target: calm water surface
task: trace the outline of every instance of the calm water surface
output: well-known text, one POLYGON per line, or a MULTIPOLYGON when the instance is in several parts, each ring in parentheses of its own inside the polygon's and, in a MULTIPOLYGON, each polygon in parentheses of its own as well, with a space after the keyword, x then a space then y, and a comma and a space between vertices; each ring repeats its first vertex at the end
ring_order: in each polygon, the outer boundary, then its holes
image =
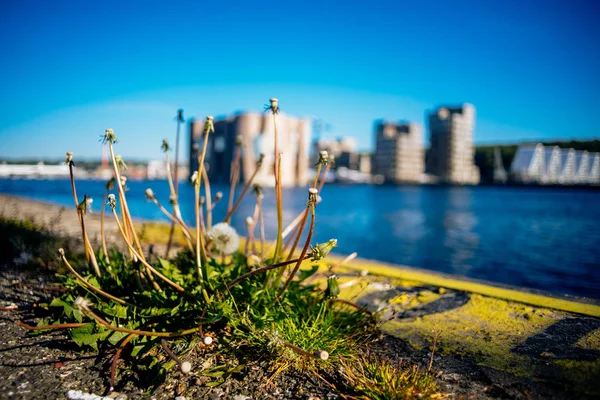
MULTIPOLYGON (((600 298, 600 191, 549 188, 388 186, 346 186, 328 185, 322 192, 323 201, 318 205, 314 243, 337 237, 339 244, 338 253, 347 254, 355 251, 362 257, 514 285, 562 293, 600 298)), ((69 181, 0 180, 0 192, 34 198, 72 206, 72 198, 69 181)), ((145 202, 144 190, 151 186, 160 202, 168 206, 168 183, 160 181, 144 182, 129 181, 128 203, 134 216, 148 219, 167 220, 154 204, 145 202)), ((307 195, 306 188, 284 189, 284 224, 290 221, 305 207, 307 195)), ((276 217, 273 191, 266 189, 264 209, 267 236, 273 238, 276 232, 276 217)), ((81 197, 85 193, 95 198, 95 211, 99 210, 105 183, 96 181, 81 181, 76 184, 81 197)), ((231 222, 241 233, 245 235, 245 218, 253 213, 253 196, 248 196, 231 222)), ((188 222, 193 222, 193 187, 184 183, 180 188, 183 215, 188 222)), ((225 200, 216 209, 216 221, 224 217, 226 204, 225 200)), ((228 194, 228 187, 213 185, 213 196, 218 189, 228 194)))

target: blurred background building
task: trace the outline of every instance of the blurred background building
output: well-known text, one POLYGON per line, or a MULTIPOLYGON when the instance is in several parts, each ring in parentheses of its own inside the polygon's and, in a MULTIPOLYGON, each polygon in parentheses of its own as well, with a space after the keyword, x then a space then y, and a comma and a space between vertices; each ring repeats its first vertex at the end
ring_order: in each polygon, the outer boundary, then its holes
POLYGON ((595 152, 579 151, 572 149, 564 149, 557 146, 545 146, 541 143, 535 144, 523 144, 518 147, 510 168, 510 176, 514 182, 528 184, 549 184, 572 185, 593 185, 600 184, 600 153, 595 152))
POLYGON ((373 174, 383 176, 385 182, 392 183, 415 183, 422 182, 425 169, 424 158, 423 137, 422 129, 419 125, 412 123, 394 123, 377 120, 374 127, 375 133, 375 150, 373 156, 373 174))
POLYGON ((475 106, 466 103, 457 107, 441 107, 429 115, 430 151, 428 159, 428 171, 439 178, 439 182, 454 184, 478 184, 480 180, 479 171, 474 162, 473 132, 475 121, 475 106))
MULTIPOLYGON (((207 171, 211 182, 226 183, 230 181, 231 169, 236 149, 236 138, 240 136, 242 143, 242 150, 240 176, 241 182, 246 182, 254 172, 260 153, 264 154, 263 164, 255 178, 254 182, 264 186, 274 186, 274 135, 273 118, 271 114, 246 112, 227 117, 216 118, 214 123, 215 131, 209 135, 205 159, 207 171)), ((277 117, 278 140, 279 150, 282 154, 282 186, 304 185, 308 179, 309 157, 309 149, 311 134, 311 119, 296 118, 280 112, 277 117)), ((198 170, 198 161, 192 146, 196 144, 202 149, 204 137, 203 129, 205 120, 191 120, 189 125, 190 149, 189 159, 190 172, 198 170)))

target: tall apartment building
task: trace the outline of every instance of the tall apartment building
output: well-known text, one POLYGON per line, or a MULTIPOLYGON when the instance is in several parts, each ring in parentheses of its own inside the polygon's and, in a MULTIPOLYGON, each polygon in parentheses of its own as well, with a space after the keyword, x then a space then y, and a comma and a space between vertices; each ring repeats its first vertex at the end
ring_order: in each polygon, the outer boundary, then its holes
MULTIPOLYGON (((255 170, 256 162, 262 152, 264 160, 261 168, 255 177, 254 182, 264 186, 274 186, 274 139, 273 118, 271 114, 263 113, 242 113, 224 118, 217 118, 214 122, 215 132, 209 135, 205 159, 208 175, 211 182, 224 183, 230 182, 231 169, 236 149, 236 138, 240 137, 243 144, 241 160, 240 180, 245 183, 255 170)), ((277 115, 278 145, 281 154, 282 186, 304 185, 308 180, 309 156, 309 150, 311 131, 311 121, 307 119, 300 119, 281 113, 277 115)), ((204 137, 204 120, 192 120, 189 125, 190 135, 190 172, 198 170, 198 161, 193 149, 195 142, 202 149, 204 137)))
POLYGON ((398 183, 405 182, 421 182, 424 174, 424 154, 422 129, 419 125, 411 123, 391 123, 380 120, 375 122, 375 150, 372 157, 372 162, 373 174, 383 176, 386 182, 398 183))
POLYGON ((480 180, 479 170, 474 163, 473 133, 475 120, 475 109, 473 105, 466 103, 458 107, 441 107, 429 115, 430 151, 427 164, 429 172, 438 177, 441 182, 456 184, 478 184, 480 180))

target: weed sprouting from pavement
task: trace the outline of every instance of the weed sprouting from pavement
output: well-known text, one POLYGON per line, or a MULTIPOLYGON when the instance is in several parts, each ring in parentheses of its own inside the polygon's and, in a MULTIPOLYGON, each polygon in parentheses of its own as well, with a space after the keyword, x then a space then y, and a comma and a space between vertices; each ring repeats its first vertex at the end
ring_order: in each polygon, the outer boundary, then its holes
MULTIPOLYGON (((209 135, 214 133, 213 117, 206 117, 204 129, 203 147, 197 150, 198 168, 193 177, 196 227, 190 228, 184 223, 178 203, 177 180, 169 176, 172 214, 160 203, 151 188, 145 194, 169 219, 174 230, 183 235, 185 247, 172 259, 154 258, 145 253, 131 216, 122 182, 123 162, 114 152, 113 145, 118 142, 114 131, 107 128, 103 140, 109 147, 117 193, 108 193, 113 187, 107 185, 105 199, 124 242, 126 251, 108 250, 104 242, 94 265, 95 253, 86 237, 84 218, 87 201, 77 202, 73 173, 73 154, 66 158, 71 171, 74 200, 78 210, 89 265, 71 265, 65 252, 59 249, 59 259, 70 273, 61 277, 68 291, 47 304, 50 313, 35 326, 20 323, 27 329, 38 331, 65 329, 77 345, 104 352, 115 348, 110 370, 111 390, 118 377, 120 355, 131 347, 129 360, 134 370, 149 376, 164 377, 174 367, 184 373, 204 373, 203 358, 212 353, 230 354, 237 360, 238 366, 221 366, 210 385, 219 385, 227 375, 242 370, 245 359, 269 359, 273 377, 289 368, 309 373, 346 367, 346 380, 362 385, 387 379, 387 369, 371 374, 368 366, 349 368, 350 359, 355 360, 378 333, 374 315, 348 301, 338 301, 339 288, 336 275, 317 274, 319 264, 338 243, 335 239, 311 246, 312 234, 316 227, 316 212, 324 179, 319 182, 321 167, 327 165, 327 154, 321 154, 318 171, 309 189, 306 209, 296 220, 300 227, 293 236, 294 244, 284 257, 283 239, 294 227, 284 230, 282 223, 281 175, 277 133, 275 132, 275 166, 273 170, 278 222, 275 250, 270 253, 265 243, 262 208, 263 190, 255 185, 255 213, 247 219, 249 231, 259 226, 260 246, 253 242, 253 234, 245 247, 229 221, 253 183, 253 178, 263 166, 261 157, 236 201, 219 202, 223 196, 219 191, 212 202, 205 207, 200 196, 206 150, 209 135), (217 206, 228 207, 225 221, 213 225, 209 217, 206 227, 203 218, 217 206), (294 251, 310 215, 307 238, 299 255, 294 251)), ((273 98, 268 109, 272 113, 275 131, 279 105, 278 100, 273 98)), ((162 146, 169 164, 169 146, 166 140, 162 146)), ((244 149, 237 145, 236 161, 244 149)), ((237 184, 238 173, 234 173, 232 185, 237 184)), ((306 202, 306 197, 289 201, 306 202)))

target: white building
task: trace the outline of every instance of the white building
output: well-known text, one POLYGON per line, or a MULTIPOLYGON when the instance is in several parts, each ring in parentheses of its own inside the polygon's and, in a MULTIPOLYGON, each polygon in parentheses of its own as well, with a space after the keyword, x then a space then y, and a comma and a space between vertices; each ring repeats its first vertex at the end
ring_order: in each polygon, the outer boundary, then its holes
POLYGON ((560 173, 558 177, 558 183, 563 184, 575 184, 575 162, 576 154, 574 149, 568 149, 560 151, 561 163, 561 169, 560 173))
POLYGON ((566 185, 575 184, 587 185, 592 184, 600 184, 600 154, 583 151, 576 151, 572 149, 562 149, 556 146, 545 147, 540 143, 535 144, 520 145, 511 164, 510 172, 511 178, 515 181, 523 183, 550 184, 562 184, 566 185))
POLYGON ((519 182, 526 183, 541 183, 545 172, 544 153, 544 146, 540 143, 533 145, 521 145, 519 146, 511 164, 510 170, 510 174, 513 179, 519 182))
POLYGON ((590 184, 600 184, 600 153, 589 153, 589 172, 587 178, 587 182, 590 184))
MULTIPOLYGON (((42 162, 35 164, 5 164, 7 163, 0 164, 0 177, 19 177, 42 178, 69 177, 69 167, 64 163, 56 165, 47 165, 42 162)), ((83 171, 78 171, 78 175, 88 175, 83 171)))
POLYGON ((544 147, 544 165, 545 169, 542 181, 548 184, 554 184, 558 183, 558 178, 560 174, 561 168, 561 149, 557 146, 549 147, 544 147))
POLYGON ((575 164, 574 183, 578 184, 581 183, 583 184, 587 182, 588 175, 589 171, 589 152, 585 151, 576 151, 575 160, 575 164))

